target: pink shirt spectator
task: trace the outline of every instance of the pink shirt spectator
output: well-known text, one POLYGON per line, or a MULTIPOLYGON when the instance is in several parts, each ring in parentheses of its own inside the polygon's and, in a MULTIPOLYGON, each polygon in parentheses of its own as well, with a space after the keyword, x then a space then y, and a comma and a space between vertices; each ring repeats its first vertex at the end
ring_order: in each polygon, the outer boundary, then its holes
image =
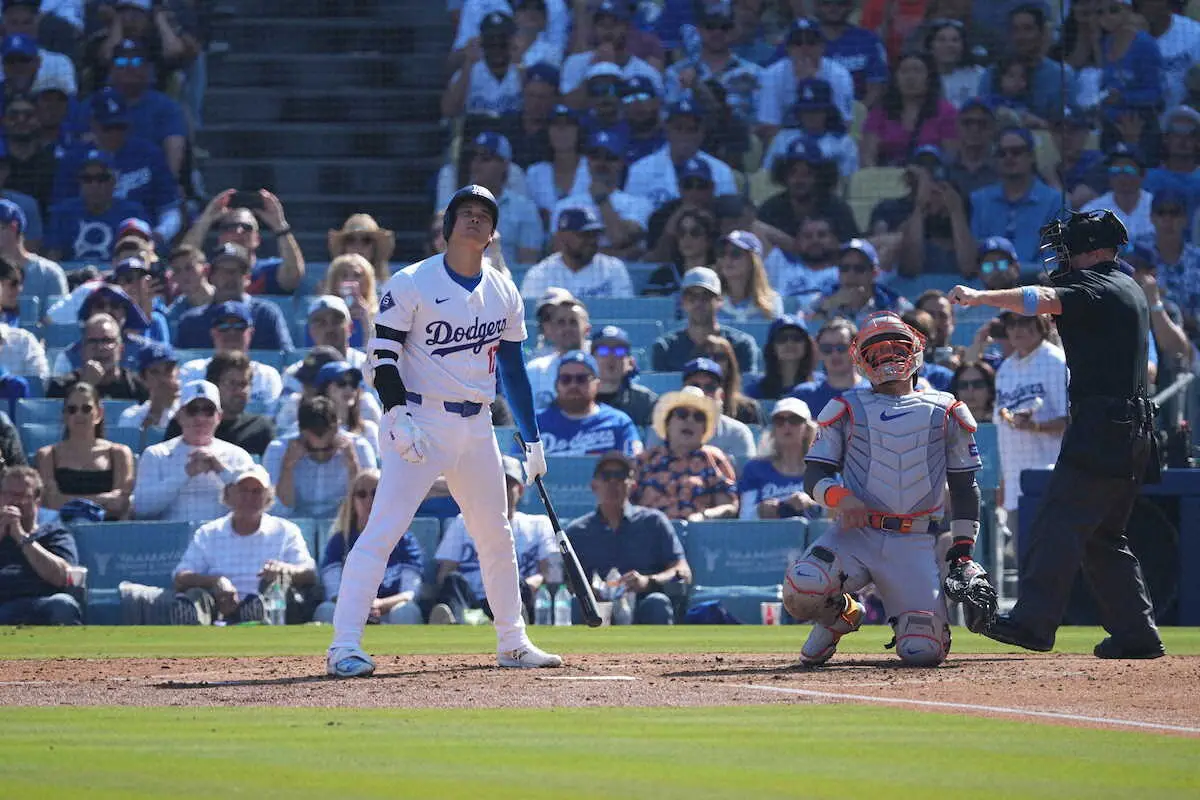
POLYGON ((874 134, 878 140, 876 164, 880 166, 903 166, 907 161, 909 153, 918 147, 929 145, 944 147, 946 142, 957 139, 956 119, 957 111, 950 103, 942 99, 938 103, 936 116, 923 122, 915 139, 911 131, 905 129, 900 119, 888 119, 884 110, 878 106, 869 112, 864 123, 863 134, 874 134))

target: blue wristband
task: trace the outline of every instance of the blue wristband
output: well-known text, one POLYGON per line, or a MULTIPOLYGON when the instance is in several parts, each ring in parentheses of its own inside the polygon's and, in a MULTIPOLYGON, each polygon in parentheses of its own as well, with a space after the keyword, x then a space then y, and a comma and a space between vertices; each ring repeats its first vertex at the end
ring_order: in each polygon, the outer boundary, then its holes
POLYGON ((1038 312, 1037 310, 1039 300, 1037 290, 1034 286, 1026 286, 1021 289, 1023 304, 1023 315, 1029 317, 1036 316, 1038 312))

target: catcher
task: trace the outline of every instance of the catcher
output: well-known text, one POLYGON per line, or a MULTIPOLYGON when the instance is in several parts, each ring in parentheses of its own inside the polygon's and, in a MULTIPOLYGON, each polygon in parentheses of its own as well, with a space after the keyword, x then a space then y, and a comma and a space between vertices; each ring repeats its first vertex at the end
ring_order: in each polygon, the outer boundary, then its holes
POLYGON ((933 547, 948 484, 953 515, 945 592, 949 598, 962 603, 969 629, 979 632, 996 616, 996 593, 982 567, 971 558, 979 526, 980 492, 974 477, 981 464, 973 436, 976 424, 967 408, 948 393, 915 391, 915 374, 923 363, 924 338, 892 312, 881 312, 870 316, 852 344, 852 359, 873 385, 831 400, 819 415, 820 434, 806 457, 805 488, 812 497, 830 509, 840 526, 821 537, 786 571, 783 603, 793 618, 815 622, 799 658, 807 666, 823 665, 835 652, 840 638, 860 627, 866 609, 849 594, 874 581, 893 627, 895 652, 906 665, 937 666, 950 651, 951 639, 933 547))

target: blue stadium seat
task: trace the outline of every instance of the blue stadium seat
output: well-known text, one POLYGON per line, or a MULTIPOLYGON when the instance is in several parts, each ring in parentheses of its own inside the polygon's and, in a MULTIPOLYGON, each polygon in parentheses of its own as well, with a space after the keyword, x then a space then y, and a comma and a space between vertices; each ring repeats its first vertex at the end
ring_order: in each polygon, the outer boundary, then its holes
POLYGON ((74 523, 71 527, 76 543, 80 565, 88 568, 88 620, 90 624, 105 623, 115 624, 121 620, 118 584, 125 581, 170 589, 173 584, 173 573, 189 543, 193 532, 200 523, 151 521, 74 523))
POLYGON ((329 262, 305 262, 305 274, 296 290, 296 295, 307 296, 316 295, 318 292, 318 287, 324 279, 328 272, 329 262))
POLYGON ((936 289, 946 293, 956 285, 964 282, 964 278, 960 275, 946 274, 918 275, 912 278, 894 277, 887 283, 888 287, 914 302, 920 294, 929 289, 936 289))
POLYGON ((123 411, 138 404, 132 400, 125 400, 103 399, 102 404, 105 416, 106 426, 110 429, 115 426, 123 411))
POLYGON ((976 475, 977 482, 983 491, 998 489, 1001 476, 997 438, 996 426, 988 422, 981 422, 974 436, 982 462, 982 467, 976 475))
POLYGON ((19 298, 19 322, 20 326, 35 325, 40 321, 41 302, 39 297, 35 296, 22 294, 19 298))
POLYGON ((16 417, 13 421, 18 425, 23 425, 27 423, 60 425, 63 417, 63 399, 31 398, 18 398, 16 408, 16 417))
POLYGON ((547 458, 548 470, 544 480, 548 486, 588 486, 592 479, 597 459, 593 456, 551 456, 547 458))
MULTIPOLYGON (((643 347, 649 350, 656 340, 666 332, 678 327, 670 322, 665 327, 663 321, 657 320, 626 320, 621 325, 630 336, 631 345, 635 347, 643 347)), ((649 367, 648 358, 645 362, 641 362, 645 367, 649 367)))
POLYGON ((806 520, 785 520, 723 520, 688 524, 685 552, 693 572, 694 586, 690 602, 694 604, 719 599, 725 608, 743 623, 759 623, 759 602, 776 602, 780 599, 782 579, 788 564, 802 554, 808 543, 806 520))
POLYGON ((327 521, 311 518, 288 518, 292 522, 298 526, 311 555, 317 563, 319 568, 322 554, 321 547, 323 543, 323 534, 327 525, 327 521))
POLYGON ((28 458, 31 462, 37 450, 44 446, 56 443, 60 440, 63 428, 60 423, 30 423, 18 425, 21 441, 28 458))
POLYGON ((46 348, 65 348, 79 340, 81 333, 80 325, 72 323, 73 324, 54 324, 43 326, 39 335, 44 340, 46 348))
POLYGON ((666 392, 679 390, 682 385, 682 372, 640 372, 635 380, 642 385, 660 395, 666 392))
POLYGON ((765 320, 756 320, 752 321, 748 321, 729 326, 742 331, 753 337, 760 347, 766 342, 768 331, 771 323, 765 320))
MULTIPOLYGON (((140 428, 118 427, 114 425, 106 426, 105 438, 111 441, 125 445, 130 448, 134 455, 140 455, 144 448, 142 441, 142 432, 140 428)), ((146 444, 155 444, 161 441, 161 436, 150 435, 146 437, 146 444)))
POLYGON ((585 301, 594 331, 605 324, 615 324, 624 327, 624 321, 635 320, 674 320, 677 316, 678 307, 675 297, 603 298, 589 298, 585 301))
POLYGON ((425 561, 425 568, 423 576, 423 581, 432 587, 437 575, 437 566, 434 556, 440 540, 441 530, 441 520, 430 517, 419 517, 414 519, 409 529, 421 548, 425 561))

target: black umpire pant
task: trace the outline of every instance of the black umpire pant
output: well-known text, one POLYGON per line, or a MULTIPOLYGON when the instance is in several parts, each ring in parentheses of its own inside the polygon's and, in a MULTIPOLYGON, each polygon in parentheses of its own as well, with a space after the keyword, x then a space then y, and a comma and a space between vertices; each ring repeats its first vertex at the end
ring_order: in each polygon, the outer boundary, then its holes
MULTIPOLYGON (((1065 452, 1070 443, 1064 440, 1064 455, 1059 458, 1031 526, 1029 545, 1020 562, 1018 601, 1010 616, 1019 626, 1051 645, 1063 617, 1081 564, 1104 626, 1119 646, 1131 649, 1151 649, 1162 643, 1154 620, 1154 612, 1136 556, 1130 551, 1125 531, 1142 479, 1107 477, 1089 472, 1072 463, 1065 452)), ((1150 456, 1149 445, 1144 440, 1135 445, 1134 474, 1141 475, 1150 456)))

